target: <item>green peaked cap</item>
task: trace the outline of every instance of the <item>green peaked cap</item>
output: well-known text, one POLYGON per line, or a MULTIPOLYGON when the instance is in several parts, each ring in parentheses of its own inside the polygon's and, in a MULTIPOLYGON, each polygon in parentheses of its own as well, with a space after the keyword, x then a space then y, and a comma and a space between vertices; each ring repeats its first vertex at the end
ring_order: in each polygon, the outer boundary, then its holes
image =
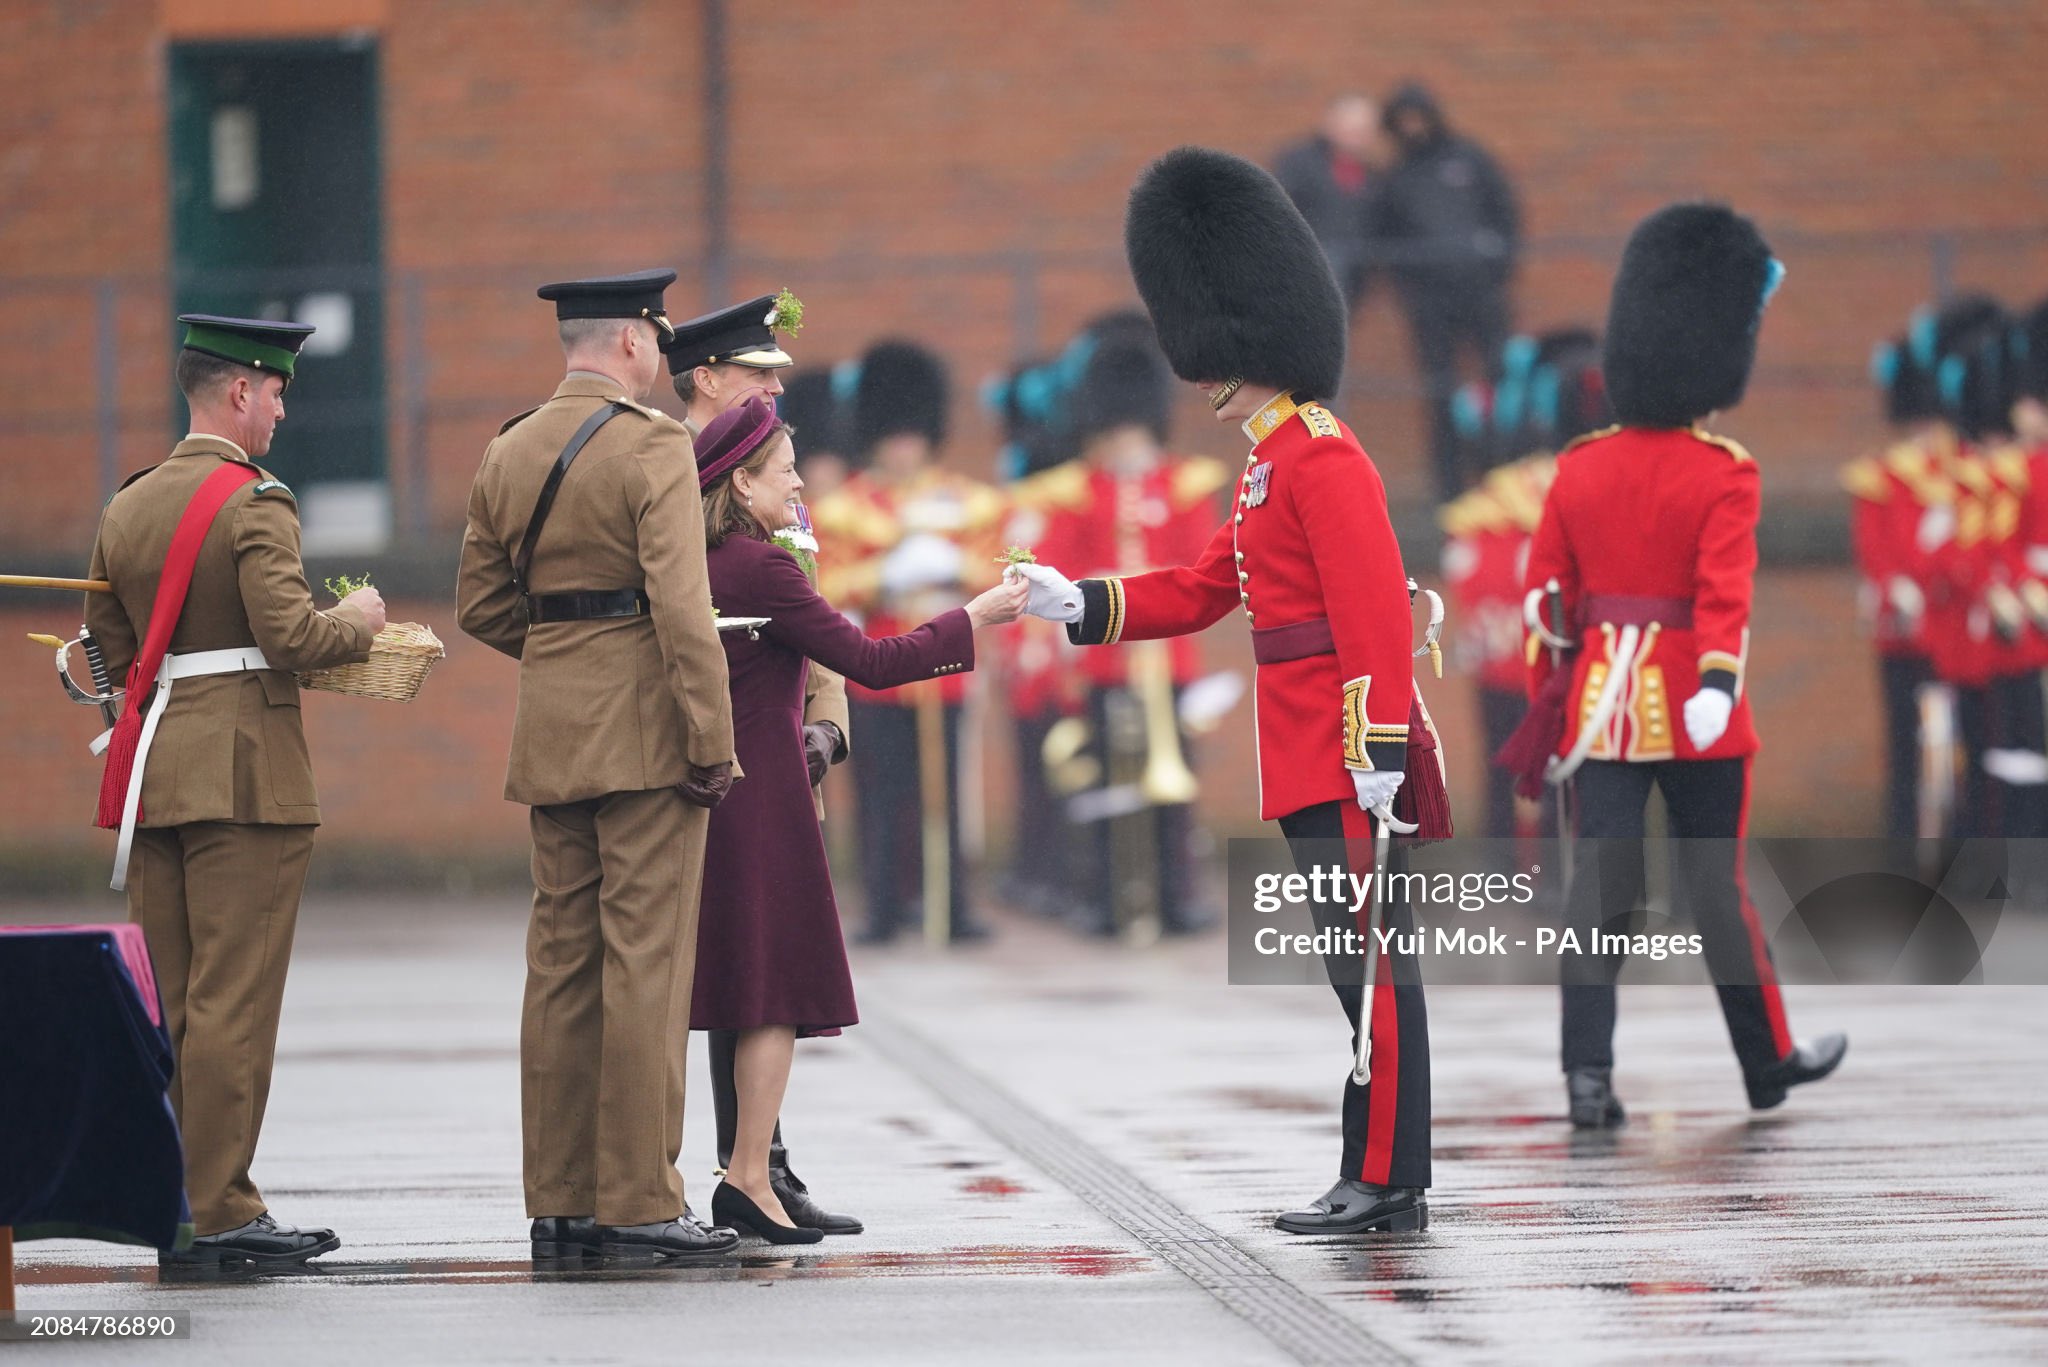
POLYGON ((294 377, 298 351, 314 330, 313 326, 274 320, 244 319, 202 314, 183 314, 177 319, 188 326, 181 346, 233 362, 280 374, 288 381, 294 377))

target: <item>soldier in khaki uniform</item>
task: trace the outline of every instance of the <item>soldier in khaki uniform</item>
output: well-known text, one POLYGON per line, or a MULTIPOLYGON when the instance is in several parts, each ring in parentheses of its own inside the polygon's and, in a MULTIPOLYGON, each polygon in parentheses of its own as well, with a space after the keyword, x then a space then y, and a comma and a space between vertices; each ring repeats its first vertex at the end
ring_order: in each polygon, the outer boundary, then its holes
POLYGON ((568 373, 549 402, 508 422, 488 449, 471 493, 458 588, 459 623, 467 633, 520 661, 519 694, 505 796, 530 806, 535 882, 521 1046, 526 1195, 535 1259, 660 1258, 730 1249, 737 1236, 700 1225, 687 1211, 678 1172, 689 1008, 708 810, 732 782, 733 741, 724 652, 716 635, 692 448, 684 426, 642 403, 661 375, 660 341, 671 333, 661 301, 672 270, 543 286, 539 296, 555 302, 568 373))
MULTIPOLYGON (((672 338, 663 345, 675 392, 685 406, 684 421, 694 440, 715 417, 756 394, 772 401, 784 392, 779 373, 795 363, 776 337, 777 330, 793 333, 801 326, 802 304, 787 293, 766 295, 677 324, 672 338)), ((806 665, 804 739, 818 816, 823 819, 822 779, 828 766, 844 762, 850 751, 850 719, 844 678, 811 660, 806 665)), ((793 1220, 835 1235, 861 1233, 864 1225, 854 1217, 826 1212, 809 1196, 807 1185, 792 1171, 778 1119, 771 1148, 770 1179, 777 1196, 793 1220)), ((739 1031, 707 1031, 720 1168, 729 1162, 737 1127, 737 1095, 733 1069, 739 1031)))
POLYGON ((375 589, 359 590, 329 612, 316 610, 300 563, 300 527, 291 491, 252 462, 268 453, 300 346, 313 329, 299 325, 184 315, 189 328, 174 373, 191 415, 191 431, 164 462, 128 481, 103 512, 92 556, 90 576, 111 581, 112 594, 87 594, 86 620, 104 650, 111 678, 127 675, 150 632, 175 533, 200 488, 225 467, 247 467, 205 526, 182 603, 160 670, 131 688, 128 706, 158 711, 150 742, 134 761, 140 801, 124 824, 115 887, 126 881, 130 913, 147 937, 177 1066, 168 1092, 185 1142, 187 1189, 197 1237, 189 1252, 160 1254, 166 1269, 269 1269, 301 1262, 340 1245, 331 1229, 296 1229, 275 1223, 249 1173, 264 1113, 298 904, 320 815, 293 672, 365 659, 386 614, 375 589))

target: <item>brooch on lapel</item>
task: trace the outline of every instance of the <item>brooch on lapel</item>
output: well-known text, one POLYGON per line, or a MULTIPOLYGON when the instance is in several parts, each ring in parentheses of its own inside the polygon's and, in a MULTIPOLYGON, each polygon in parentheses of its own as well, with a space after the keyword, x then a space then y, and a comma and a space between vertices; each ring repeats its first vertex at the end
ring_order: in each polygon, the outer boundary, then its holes
POLYGON ((1270 461, 1258 465, 1247 474, 1243 503, 1245 508, 1254 508, 1262 505, 1268 497, 1273 465, 1270 461))

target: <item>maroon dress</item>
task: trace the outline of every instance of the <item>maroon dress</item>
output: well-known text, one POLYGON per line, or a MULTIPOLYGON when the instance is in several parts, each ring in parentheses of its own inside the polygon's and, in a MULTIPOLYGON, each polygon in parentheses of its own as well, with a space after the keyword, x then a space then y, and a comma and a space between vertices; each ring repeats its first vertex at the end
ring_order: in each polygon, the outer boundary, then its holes
POLYGON ((814 660, 868 688, 881 689, 973 668, 974 635, 965 609, 954 609, 899 637, 869 638, 819 596, 794 558, 780 546, 736 534, 708 553, 711 595, 722 617, 769 617, 757 641, 740 632, 725 633, 736 755, 745 776, 710 814, 690 1028, 699 1030, 794 1026, 800 1036, 831 1034, 859 1019, 821 831, 814 809, 802 736, 806 660, 814 660))

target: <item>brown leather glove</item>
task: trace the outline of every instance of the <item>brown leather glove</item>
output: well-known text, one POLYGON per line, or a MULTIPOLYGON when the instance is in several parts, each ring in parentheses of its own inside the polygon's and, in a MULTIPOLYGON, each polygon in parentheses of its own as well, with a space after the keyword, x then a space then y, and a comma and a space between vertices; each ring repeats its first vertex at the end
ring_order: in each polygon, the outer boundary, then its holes
POLYGON ((713 808, 729 793, 733 782, 731 762, 722 762, 711 766, 691 766, 689 777, 677 786, 680 793, 689 803, 706 808, 713 808))
POLYGON ((803 729, 805 754, 808 767, 810 784, 814 787, 821 782, 829 766, 844 755, 843 738, 836 724, 827 721, 805 724, 803 729))

